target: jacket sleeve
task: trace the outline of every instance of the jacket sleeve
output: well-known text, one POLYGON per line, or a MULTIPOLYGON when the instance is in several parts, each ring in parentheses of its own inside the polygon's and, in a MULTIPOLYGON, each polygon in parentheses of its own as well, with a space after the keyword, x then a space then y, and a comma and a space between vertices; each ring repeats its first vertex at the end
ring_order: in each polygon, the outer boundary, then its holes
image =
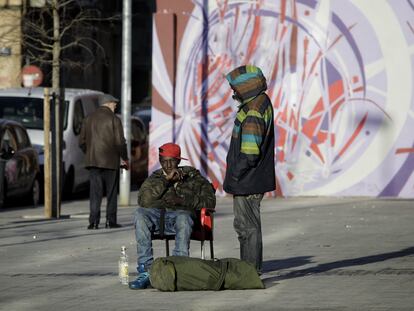
POLYGON ((246 118, 241 125, 241 137, 239 158, 233 169, 233 179, 238 180, 251 168, 256 166, 260 158, 260 150, 262 142, 266 134, 266 127, 264 117, 260 112, 253 110, 248 110, 246 118))
POLYGON ((126 141, 124 134, 121 120, 117 117, 115 115, 113 120, 114 124, 114 129, 115 145, 118 150, 120 157, 124 160, 128 160, 128 155, 126 141))
POLYGON ((202 208, 214 209, 216 204, 215 190, 210 182, 201 175, 197 175, 191 182, 197 183, 197 187, 193 193, 184 192, 183 194, 185 202, 185 205, 190 207, 194 210, 199 210, 202 208))
POLYGON ((147 178, 141 186, 138 196, 138 205, 142 207, 149 208, 160 208, 165 207, 165 203, 162 199, 163 195, 169 190, 169 182, 165 178, 161 177, 155 177, 151 176, 147 178))

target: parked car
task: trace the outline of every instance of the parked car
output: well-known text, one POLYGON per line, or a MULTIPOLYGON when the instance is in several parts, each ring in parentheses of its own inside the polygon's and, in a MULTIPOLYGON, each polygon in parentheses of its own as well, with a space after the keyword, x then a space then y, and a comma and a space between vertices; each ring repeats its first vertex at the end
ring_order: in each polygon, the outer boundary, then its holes
MULTIPOLYGON (((62 150, 62 160, 64 169, 63 176, 63 184, 64 194, 69 194, 80 189, 88 184, 89 177, 88 172, 84 167, 84 154, 78 145, 78 141, 82 120, 99 106, 99 100, 103 93, 97 91, 81 89, 65 89, 65 100, 62 109, 63 114, 62 121, 63 133, 62 150)), ((44 138, 43 127, 43 114, 44 88, 16 88, 0 90, 0 118, 5 118, 17 121, 24 125, 27 129, 29 135, 34 147, 39 151, 40 167, 42 173, 44 160, 43 155, 44 138)))
POLYGON ((133 112, 133 115, 139 117, 144 123, 148 134, 149 132, 149 127, 151 120, 151 98, 149 97, 145 97, 139 104, 135 106, 135 108, 133 112))
MULTIPOLYGON (((136 185, 140 185, 148 175, 148 134, 144 122, 140 118, 135 116, 131 116, 131 153, 130 164, 131 180, 131 184, 136 185)), ((122 119, 120 114, 118 117, 122 119)))
POLYGON ((37 151, 33 148, 26 130, 21 124, 10 120, 0 119, 0 207, 3 207, 5 200, 14 197, 24 197, 36 208, 40 197, 40 173, 38 156, 37 151))

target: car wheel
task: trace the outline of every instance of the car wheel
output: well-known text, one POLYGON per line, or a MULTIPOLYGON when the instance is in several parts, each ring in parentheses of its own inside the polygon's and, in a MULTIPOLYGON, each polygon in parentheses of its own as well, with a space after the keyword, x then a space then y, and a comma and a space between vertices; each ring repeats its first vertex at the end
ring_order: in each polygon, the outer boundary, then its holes
POLYGON ((40 184, 39 179, 40 178, 36 177, 33 182, 33 184, 31 190, 31 203, 33 204, 33 208, 35 208, 38 206, 40 199, 40 184))

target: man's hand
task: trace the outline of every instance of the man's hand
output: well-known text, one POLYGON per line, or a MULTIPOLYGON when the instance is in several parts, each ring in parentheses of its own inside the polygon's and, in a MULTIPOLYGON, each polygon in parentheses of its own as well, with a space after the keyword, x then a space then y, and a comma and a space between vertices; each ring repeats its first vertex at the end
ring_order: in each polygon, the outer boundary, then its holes
POLYGON ((122 160, 121 158, 121 164, 120 166, 122 169, 129 170, 129 160, 122 160))
POLYGON ((181 170, 177 168, 176 169, 172 169, 171 172, 166 175, 166 179, 171 182, 175 182, 179 181, 183 179, 183 174, 181 170))
POLYGON ((183 205, 182 204, 184 203, 184 199, 175 195, 165 195, 163 199, 165 203, 171 206, 183 205))

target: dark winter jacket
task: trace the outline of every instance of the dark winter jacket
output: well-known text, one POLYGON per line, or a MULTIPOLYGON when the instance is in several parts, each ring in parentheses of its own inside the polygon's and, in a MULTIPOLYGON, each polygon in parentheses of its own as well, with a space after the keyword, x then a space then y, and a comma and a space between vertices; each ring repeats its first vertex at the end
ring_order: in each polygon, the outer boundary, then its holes
POLYGON ((102 106, 95 111, 83 120, 79 141, 79 145, 86 154, 85 161, 85 166, 110 169, 119 169, 120 165, 120 159, 128 160, 126 141, 124 137, 121 120, 114 114, 110 108, 102 106))
POLYGON ((264 92, 267 88, 266 81, 259 68, 252 66, 243 66, 234 70, 226 76, 240 104, 234 124, 230 145, 227 157, 227 169, 223 187, 226 192, 236 195, 246 195, 263 193, 275 190, 274 136, 273 108, 270 100, 264 92))
POLYGON ((216 201, 214 189, 207 179, 204 178, 197 169, 189 166, 178 167, 183 173, 183 179, 175 184, 167 181, 162 169, 160 169, 152 173, 144 182, 139 190, 138 199, 138 205, 147 208, 156 208, 177 209, 194 211, 199 210, 204 207, 210 209, 214 209, 216 201), (168 196, 177 196, 184 199, 184 204, 181 206, 170 206, 163 200, 168 196))

